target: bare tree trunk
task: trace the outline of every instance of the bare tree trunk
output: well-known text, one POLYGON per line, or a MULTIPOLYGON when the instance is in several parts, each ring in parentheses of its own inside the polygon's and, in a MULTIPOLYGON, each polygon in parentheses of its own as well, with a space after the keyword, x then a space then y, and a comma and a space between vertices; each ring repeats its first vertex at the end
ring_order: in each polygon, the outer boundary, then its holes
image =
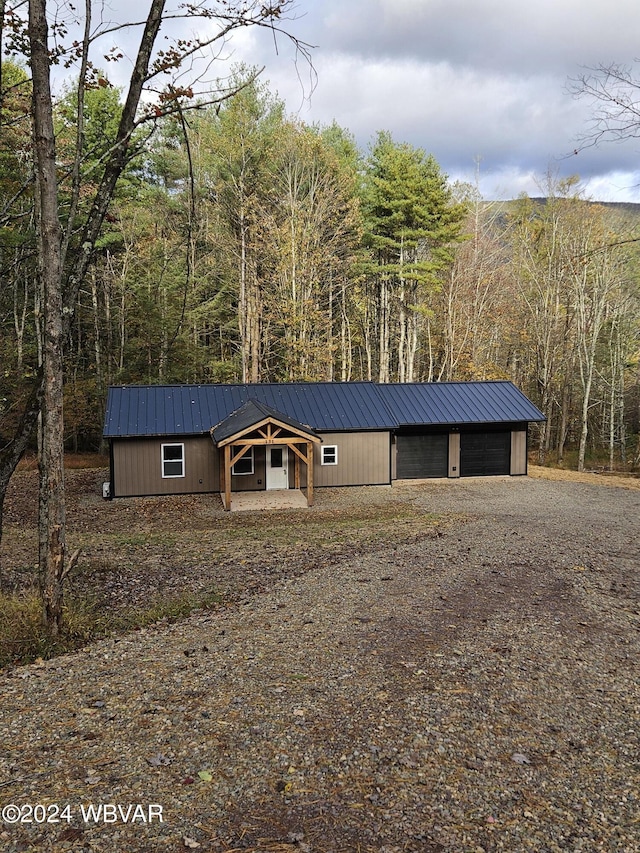
POLYGON ((624 361, 620 360, 618 364, 618 372, 615 380, 617 393, 617 409, 618 421, 620 432, 620 455, 621 461, 625 467, 627 463, 626 429, 625 418, 625 374, 624 361))
POLYGON ((119 342, 118 373, 122 373, 124 369, 124 364, 125 348, 127 336, 126 321, 127 317, 126 306, 126 289, 123 281, 121 294, 120 305, 119 330, 120 339, 119 342))
POLYGON ((432 338, 431 323, 429 319, 427 319, 427 338, 428 366, 427 381, 432 382, 434 379, 434 359, 432 338))
POLYGON ((544 384, 542 388, 541 399, 541 410, 547 414, 547 420, 541 423, 539 436, 538 459, 538 464, 545 465, 547 455, 550 445, 551 427, 552 423, 551 394, 548 384, 544 384))
POLYGON ((592 372, 589 365, 587 366, 586 377, 583 389, 583 397, 581 409, 581 432, 580 436, 577 469, 580 472, 584 470, 584 467, 588 434, 588 416, 590 405, 590 401, 592 382, 592 372))
POLYGON ((399 299, 398 317, 399 327, 398 358, 398 379, 401 383, 406 381, 407 345, 407 329, 406 282, 404 274, 405 253, 404 252, 404 237, 400 236, 399 259, 400 276, 399 299))
POLYGON ((240 339, 242 374, 242 383, 249 382, 251 357, 251 338, 249 328, 250 323, 249 306, 247 287, 247 260, 246 231, 243 212, 241 209, 239 226, 240 240, 239 283, 239 301, 238 312, 240 339))
POLYGON ((615 281, 616 268, 606 253, 597 259, 597 268, 590 277, 585 270, 581 270, 576 279, 576 297, 579 320, 578 350, 580 362, 580 371, 583 393, 581 420, 581 432, 578 459, 578 471, 582 471, 584 467, 589 425, 588 419, 593 381, 596 370, 596 360, 598 341, 606 316, 611 290, 615 281))
POLYGON ((252 261, 250 272, 248 303, 248 324, 250 364, 249 381, 253 383, 260 383, 262 376, 262 360, 261 356, 262 326, 261 314, 263 309, 260 288, 254 262, 252 261))
POLYGON ((570 379, 566 376, 562 392, 561 414, 558 441, 558 463, 562 464, 564 457, 564 450, 569 428, 571 393, 570 379))
POLYGON ((44 385, 39 463, 40 485, 39 510, 40 549, 39 560, 44 623, 53 637, 58 634, 62 620, 62 582, 65 554, 65 509, 63 436, 63 363, 62 270, 61 266, 62 234, 58 214, 55 145, 49 73, 48 32, 46 17, 46 0, 29 0, 29 23, 33 85, 33 117, 39 251, 39 274, 43 299, 43 381, 44 385))
POLYGON ((334 293, 333 270, 330 270, 329 274, 328 295, 327 320, 327 332, 325 346, 327 357, 324 374, 326 381, 334 381, 334 359, 333 355, 334 349, 334 293))
POLYGON ((114 351, 111 305, 111 282, 103 279, 104 314, 104 318, 106 333, 106 349, 103 374, 105 385, 110 384, 111 380, 114 351))
POLYGON ((379 306, 379 374, 378 381, 382 383, 388 383, 390 379, 390 304, 389 283, 384 275, 380 277, 379 306))
POLYGON ((415 308, 417 301, 417 294, 414 295, 413 307, 409 317, 408 350, 406 382, 414 382, 416 374, 416 358, 418 350, 419 315, 415 308))
POLYGON ((367 381, 372 381, 373 377, 373 358, 372 327, 371 316, 374 299, 368 293, 366 302, 368 307, 365 309, 362 321, 362 332, 366 358, 366 377, 367 381))
POLYGON ((341 289, 341 381, 343 382, 351 380, 352 360, 352 353, 351 330, 347 307, 346 296, 346 286, 343 282, 341 289))
POLYGON ((96 373, 96 377, 99 393, 103 393, 104 385, 102 341, 99 316, 100 310, 98 297, 97 278, 95 268, 91 272, 90 278, 94 328, 94 349, 96 373))
POLYGON ((608 467, 610 472, 614 470, 615 454, 615 428, 616 424, 615 413, 615 401, 616 391, 615 386, 612 382, 610 389, 608 420, 609 432, 608 438, 609 456, 609 463, 608 467))
POLYGON ((406 305, 406 285, 405 280, 401 278, 399 293, 398 321, 399 327, 398 356, 398 364, 397 371, 398 381, 402 383, 406 381, 407 367, 407 349, 408 345, 407 338, 407 327, 408 323, 406 305))
POLYGON ((86 275, 97 238, 117 181, 125 165, 131 135, 152 49, 162 18, 164 0, 152 0, 121 119, 112 158, 108 162, 80 240, 81 249, 63 292, 61 255, 63 237, 58 215, 55 152, 46 13, 46 0, 29 0, 30 59, 33 84, 33 120, 41 291, 44 295, 43 316, 43 367, 23 415, 19 430, 0 456, 0 502, 3 502, 9 480, 33 432, 39 412, 33 401, 41 401, 42 424, 40 474, 40 570, 45 622, 53 635, 59 630, 62 613, 62 586, 65 570, 65 516, 63 458, 62 356, 63 339, 70 326, 79 287, 86 275))
POLYGON ((13 304, 14 326, 16 334, 16 359, 17 367, 21 370, 23 363, 24 337, 26 325, 27 308, 29 301, 28 285, 26 279, 23 284, 21 297, 18 293, 20 280, 17 276, 13 284, 13 304), (22 298, 22 304, 19 303, 22 298))

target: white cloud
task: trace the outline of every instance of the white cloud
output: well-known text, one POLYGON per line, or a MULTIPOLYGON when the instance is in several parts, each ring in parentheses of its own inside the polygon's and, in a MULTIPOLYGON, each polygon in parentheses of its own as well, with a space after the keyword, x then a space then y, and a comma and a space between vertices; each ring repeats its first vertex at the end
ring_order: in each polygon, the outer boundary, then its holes
MULTIPOLYGON (((318 83, 309 101, 304 101, 312 88, 309 70, 286 37, 273 38, 273 34, 250 27, 237 31, 207 75, 209 79, 225 76, 235 61, 266 68, 264 76, 293 112, 309 123, 329 124, 334 119, 353 134, 364 148, 378 130, 388 130, 397 141, 406 141, 433 154, 450 176, 473 179, 476 157, 482 157, 482 186, 488 193, 512 196, 522 191, 537 192, 534 186, 551 166, 562 176, 579 173, 594 197, 640 201, 635 172, 640 162, 640 141, 583 150, 576 156, 566 156, 575 149, 578 137, 587 130, 592 104, 572 98, 567 91, 568 77, 578 77, 586 67, 615 62, 631 65, 640 53, 640 21, 636 0, 586 3, 582 0, 537 0, 532 4, 515 0, 298 0, 295 20, 281 22, 294 36, 317 46, 312 55, 318 83)), ((112 13, 113 18, 143 18, 147 8, 138 0, 112 13)), ((204 25, 199 21, 181 24, 183 34, 204 25)), ((633 69, 640 78, 640 64, 633 69)))
MULTIPOLYGON (((397 141, 407 141, 434 154, 450 176, 473 178, 476 157, 481 156, 486 177, 481 182, 493 194, 516 195, 522 191, 540 193, 535 185, 550 168, 563 176, 579 173, 593 196, 640 200, 634 173, 640 160, 640 143, 631 140, 624 144, 582 150, 578 156, 570 156, 588 125, 592 107, 587 101, 574 99, 568 92, 568 78, 579 76, 585 68, 615 62, 633 64, 640 42, 640 18, 635 0, 617 0, 616 5, 569 0, 540 0, 529 4, 503 0, 325 0, 318 5, 308 0, 299 5, 309 10, 303 31, 319 44, 315 57, 319 84, 302 118, 326 123, 334 119, 353 132, 360 143, 365 144, 377 130, 388 129, 397 141)), ((291 86, 280 66, 267 72, 288 104, 292 103, 291 86)))

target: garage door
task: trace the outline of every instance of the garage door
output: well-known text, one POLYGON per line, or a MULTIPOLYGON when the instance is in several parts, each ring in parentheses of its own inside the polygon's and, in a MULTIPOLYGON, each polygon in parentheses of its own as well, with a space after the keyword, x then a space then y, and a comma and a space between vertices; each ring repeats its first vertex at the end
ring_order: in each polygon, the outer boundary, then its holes
POLYGON ((460 476, 475 476, 508 475, 510 470, 511 432, 490 432, 488 433, 461 433, 460 440, 460 476))
POLYGON ((398 479, 410 479, 436 477, 448 477, 448 434, 437 434, 435 435, 409 435, 397 437, 397 450, 396 475, 398 479))

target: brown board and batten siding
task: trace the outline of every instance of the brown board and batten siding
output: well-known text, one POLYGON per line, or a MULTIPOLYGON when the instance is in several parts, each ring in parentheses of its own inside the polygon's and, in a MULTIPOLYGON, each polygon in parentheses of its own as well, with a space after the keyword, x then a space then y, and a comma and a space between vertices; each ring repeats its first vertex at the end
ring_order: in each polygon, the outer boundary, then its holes
POLYGON ((176 437, 123 439, 112 442, 112 465, 114 474, 111 490, 112 497, 129 497, 147 495, 206 493, 219 491, 219 480, 217 454, 208 435, 206 437, 182 436, 176 437), (184 444, 184 476, 166 478, 162 476, 162 444, 184 444))
POLYGON ((511 455, 510 474, 514 476, 523 475, 527 475, 527 452, 528 446, 526 424, 520 429, 514 429, 511 433, 511 455))
POLYGON ((317 487, 391 484, 391 437, 388 431, 372 432, 334 433, 321 433, 322 445, 314 451, 314 481, 317 487), (337 447, 337 465, 322 465, 322 447, 337 447))

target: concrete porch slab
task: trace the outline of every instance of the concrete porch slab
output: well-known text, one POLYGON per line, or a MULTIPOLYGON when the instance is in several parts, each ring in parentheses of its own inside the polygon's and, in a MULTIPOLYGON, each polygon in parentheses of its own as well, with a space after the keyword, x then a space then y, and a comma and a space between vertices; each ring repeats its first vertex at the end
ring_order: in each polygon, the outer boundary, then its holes
POLYGON ((231 511, 257 511, 307 508, 307 497, 298 489, 283 489, 281 490, 269 490, 238 492, 233 492, 231 496, 231 511))

